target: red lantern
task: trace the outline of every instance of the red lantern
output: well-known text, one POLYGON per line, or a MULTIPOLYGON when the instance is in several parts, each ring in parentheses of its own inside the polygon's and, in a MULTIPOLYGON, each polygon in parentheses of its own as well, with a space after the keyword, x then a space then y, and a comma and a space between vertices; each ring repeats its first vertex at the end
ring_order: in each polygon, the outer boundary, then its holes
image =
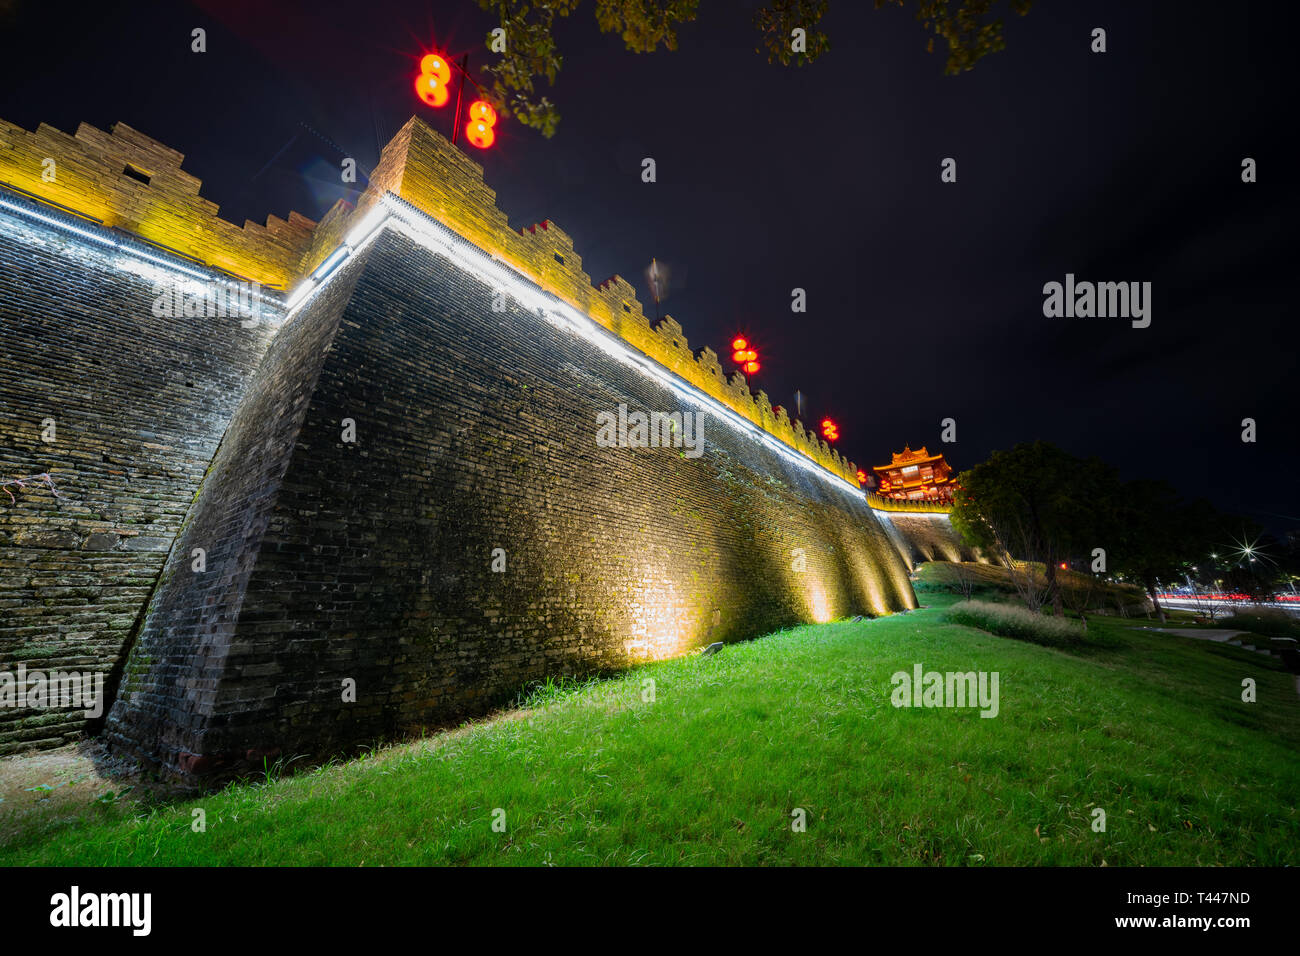
POLYGON ((494 127, 497 117, 496 112, 490 104, 481 100, 472 103, 469 108, 469 116, 472 121, 485 123, 488 127, 494 127))
POLYGON ((427 73, 421 73, 416 79, 415 84, 416 92, 424 103, 432 107, 440 107, 445 105, 449 98, 449 91, 445 82, 441 81, 436 77, 427 73))
POLYGON ((732 357, 743 372, 751 375, 757 373, 761 367, 758 353, 743 336, 738 336, 732 341, 733 353, 732 357))
POLYGON ((431 53, 424 56, 420 62, 421 74, 433 76, 444 86, 449 85, 451 75, 450 66, 440 54, 431 53))
POLYGON ((489 148, 495 140, 495 135, 491 126, 480 121, 472 121, 467 125, 466 136, 471 144, 481 149, 489 148))
POLYGON ((480 100, 475 100, 469 108, 470 119, 466 127, 466 136, 472 145, 482 149, 490 148, 495 139, 494 127, 496 120, 496 112, 487 102, 480 100))

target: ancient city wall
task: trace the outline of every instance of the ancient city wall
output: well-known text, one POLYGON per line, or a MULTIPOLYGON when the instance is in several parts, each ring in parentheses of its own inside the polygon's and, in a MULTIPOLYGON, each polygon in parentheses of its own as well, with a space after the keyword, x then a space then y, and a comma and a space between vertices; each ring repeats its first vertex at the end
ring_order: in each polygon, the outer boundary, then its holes
POLYGON ((937 510, 928 513, 901 511, 877 512, 877 516, 886 527, 909 568, 928 561, 980 561, 980 556, 963 540, 953 527, 947 513, 937 510))
MULTIPOLYGON (((40 479, 0 492, 0 671, 66 669, 103 672, 109 680, 230 417, 273 334, 276 309, 260 305, 254 321, 201 317, 161 320, 152 314, 155 277, 147 268, 126 268, 126 257, 0 208, 0 481, 49 473, 53 488, 40 479)), ((81 712, 4 707, 0 709, 0 753, 61 743, 86 728, 81 712)))
MULTIPOLYGON (((568 237, 550 222, 517 231, 508 227, 476 165, 415 119, 394 138, 356 208, 340 203, 316 226, 299 216, 239 228, 220 220, 172 151, 130 129, 25 132, 0 122, 0 268, 0 467, 5 477, 51 473, 58 496, 30 482, 0 514, 0 671, 20 665, 104 670, 120 693, 107 726, 110 740, 174 773, 221 776, 273 754, 323 754, 481 711, 534 677, 617 668, 802 621, 891 612, 915 604, 905 572, 915 561, 954 554, 945 515, 880 514, 856 486, 856 468, 721 366, 709 348, 695 353, 671 317, 651 328, 629 285, 617 276, 593 287, 568 237), (244 277, 295 292, 369 213, 397 200, 589 318, 585 334, 539 315, 527 293, 506 295, 483 274, 403 228, 386 227, 297 309, 271 291, 251 322, 241 317, 157 316, 153 305, 179 263, 194 277, 244 277), (596 413, 627 410, 702 413, 703 453, 600 446, 596 413), (43 153, 54 155, 57 181, 42 180, 43 153), (629 363, 611 341, 643 357, 629 363)), ((0 710, 0 751, 57 743, 95 724, 78 713, 0 710)))
POLYGON ((108 729, 113 739, 173 768, 213 774, 274 754, 320 754, 481 712, 534 677, 611 670, 806 621, 880 614, 915 606, 904 564, 865 500, 853 489, 800 468, 721 418, 704 414, 702 455, 679 448, 600 447, 596 414, 604 410, 697 412, 664 384, 511 300, 505 312, 492 312, 493 287, 399 233, 389 231, 287 323, 231 427, 171 562, 132 659, 108 729), (302 393, 282 394, 284 384, 316 381, 292 447, 285 446, 302 393), (197 546, 208 550, 208 571, 195 575, 188 557, 197 546), (356 701, 343 698, 348 680, 355 681, 356 701), (343 437, 350 418, 357 441, 343 437))

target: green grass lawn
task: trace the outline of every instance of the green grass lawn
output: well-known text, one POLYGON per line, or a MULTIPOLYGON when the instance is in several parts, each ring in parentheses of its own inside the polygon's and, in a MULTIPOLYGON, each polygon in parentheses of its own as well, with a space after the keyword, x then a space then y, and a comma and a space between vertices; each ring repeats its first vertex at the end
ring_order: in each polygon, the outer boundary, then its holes
POLYGON ((1188 865, 1300 863, 1300 702, 1292 676, 1261 656, 1227 646, 1137 630, 1133 621, 1094 619, 1089 628, 1098 645, 1059 651, 946 623, 942 606, 877 620, 802 627, 702 656, 660 663, 550 697, 544 704, 324 768, 148 810, 137 804, 86 805, 39 818, 0 848, 0 863, 93 865, 708 864, 1188 865), (938 671, 999 671, 1000 714, 983 720, 975 709, 895 709, 890 675, 918 663, 938 671), (1258 681, 1258 703, 1240 702, 1243 677, 1258 681), (206 833, 190 828, 194 808, 206 811, 206 833), (1097 807, 1107 814, 1104 834, 1090 828, 1097 807), (806 832, 791 829, 795 809, 806 810, 806 832), (492 829, 495 808, 505 810, 505 833, 492 829), (647 679, 654 680, 655 700, 642 701, 647 679))

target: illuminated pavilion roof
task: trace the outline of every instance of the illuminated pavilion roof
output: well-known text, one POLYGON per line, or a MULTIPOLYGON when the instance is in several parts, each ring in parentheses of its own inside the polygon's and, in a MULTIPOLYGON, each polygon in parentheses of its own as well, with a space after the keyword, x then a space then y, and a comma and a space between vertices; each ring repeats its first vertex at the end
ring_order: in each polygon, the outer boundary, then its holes
POLYGON ((880 471, 890 470, 909 465, 917 465, 930 462, 943 461, 945 457, 941 454, 931 456, 925 446, 916 451, 911 450, 910 446, 906 445, 902 452, 892 454, 892 463, 873 467, 873 470, 880 471))

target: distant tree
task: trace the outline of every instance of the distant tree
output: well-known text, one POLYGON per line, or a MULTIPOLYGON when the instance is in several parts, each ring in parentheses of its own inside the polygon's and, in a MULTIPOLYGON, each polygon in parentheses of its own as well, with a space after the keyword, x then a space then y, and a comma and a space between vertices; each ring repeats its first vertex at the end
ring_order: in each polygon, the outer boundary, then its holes
POLYGON ((1300 579, 1300 531, 1293 530, 1288 532, 1279 544, 1278 553, 1278 565, 1283 586, 1293 590, 1300 579))
POLYGON ((1025 578, 1021 592, 1031 610, 1050 601, 1058 615, 1063 610, 1057 572, 1060 563, 1072 556, 1087 554, 1110 537, 1116 515, 1114 501, 1119 483, 1113 470, 1097 458, 1079 459, 1048 443, 1042 441, 1017 445, 1009 451, 997 451, 986 461, 959 475, 951 521, 969 544, 998 554, 1014 571, 1014 560, 1043 564, 1044 586, 1036 590, 1032 565, 1024 570, 1025 578))
POLYGON ((1112 568, 1141 585, 1147 592, 1162 623, 1167 619, 1157 593, 1161 582, 1177 585, 1182 583, 1190 567, 1202 560, 1223 540, 1227 519, 1203 499, 1187 504, 1167 482, 1142 479, 1125 483, 1120 494, 1120 512, 1115 544, 1110 553, 1112 568))
POLYGON ((1088 570, 1071 572, 1069 586, 1058 588, 1066 605, 1078 615, 1086 633, 1088 625, 1088 612, 1095 606, 1101 603, 1104 594, 1099 578, 1088 570))
MULTIPOLYGON (((496 15, 505 32, 505 50, 494 49, 491 34, 486 45, 501 58, 483 68, 491 80, 491 94, 500 111, 549 138, 556 131, 560 117, 558 108, 538 90, 541 79, 553 87, 564 62, 553 37, 555 17, 566 18, 578 9, 584 0, 477 0, 481 9, 496 15)), ((876 10, 885 5, 916 6, 916 18, 930 35, 926 48, 933 53, 935 37, 946 41, 948 51, 945 73, 954 74, 969 70, 984 56, 1005 49, 1002 19, 992 13, 1002 0, 874 0, 876 10)), ((700 0, 593 0, 599 30, 619 33, 627 50, 638 53, 654 53, 661 45, 671 51, 677 48, 677 26, 695 20, 700 0)), ((773 0, 754 14, 753 21, 771 63, 800 66, 814 61, 831 47, 829 36, 818 27, 829 6, 829 0, 773 0), (794 43, 794 30, 804 30, 801 43, 794 43)), ((1010 10, 1022 16, 1028 13, 1033 0, 1005 0, 1010 10)))
POLYGON ((971 600, 974 595, 976 579, 975 574, 971 566, 959 561, 948 565, 952 573, 957 592, 961 594, 964 600, 971 600))

